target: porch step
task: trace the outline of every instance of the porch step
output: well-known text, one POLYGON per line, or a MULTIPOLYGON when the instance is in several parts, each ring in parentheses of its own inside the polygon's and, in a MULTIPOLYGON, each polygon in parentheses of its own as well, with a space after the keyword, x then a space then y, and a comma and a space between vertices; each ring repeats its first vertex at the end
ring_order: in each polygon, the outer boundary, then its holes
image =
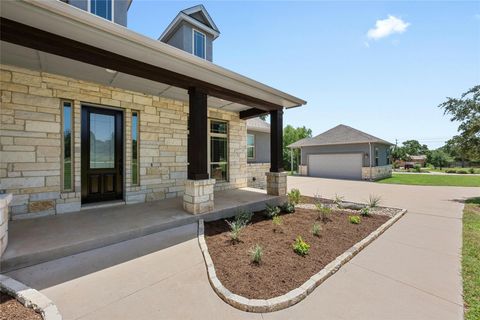
POLYGON ((208 221, 234 216, 240 210, 249 210, 256 211, 264 209, 266 203, 277 204, 282 202, 284 198, 266 195, 263 190, 247 188, 215 192, 215 209, 211 212, 199 215, 192 215, 182 210, 182 198, 177 198, 145 203, 93 209, 72 213, 33 219, 10 221, 8 233, 9 237, 8 246, 2 257, 0 264, 0 272, 6 272, 49 261, 125 241, 196 222, 201 219, 208 221))

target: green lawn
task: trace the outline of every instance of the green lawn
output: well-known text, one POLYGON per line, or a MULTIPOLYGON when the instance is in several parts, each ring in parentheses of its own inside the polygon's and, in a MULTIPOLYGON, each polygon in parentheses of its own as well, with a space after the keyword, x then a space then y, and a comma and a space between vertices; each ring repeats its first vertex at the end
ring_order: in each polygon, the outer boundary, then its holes
POLYGON ((480 187, 480 176, 472 176, 450 175, 439 175, 417 174, 403 174, 393 173, 392 177, 384 179, 378 181, 379 183, 396 184, 416 185, 439 186, 455 186, 476 187, 480 187))
POLYGON ((463 238, 462 261, 462 270, 464 294, 465 314, 465 320, 472 320, 480 319, 480 233, 480 197, 471 199, 465 204, 463 219, 463 238))

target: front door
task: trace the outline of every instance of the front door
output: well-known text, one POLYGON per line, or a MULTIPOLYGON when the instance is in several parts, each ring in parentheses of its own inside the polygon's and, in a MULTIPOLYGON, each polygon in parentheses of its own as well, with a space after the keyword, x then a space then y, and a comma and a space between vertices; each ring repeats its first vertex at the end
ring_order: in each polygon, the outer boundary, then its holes
POLYGON ((120 111, 89 106, 82 106, 81 151, 81 179, 82 203, 88 203, 102 201, 123 199, 123 113, 120 111))

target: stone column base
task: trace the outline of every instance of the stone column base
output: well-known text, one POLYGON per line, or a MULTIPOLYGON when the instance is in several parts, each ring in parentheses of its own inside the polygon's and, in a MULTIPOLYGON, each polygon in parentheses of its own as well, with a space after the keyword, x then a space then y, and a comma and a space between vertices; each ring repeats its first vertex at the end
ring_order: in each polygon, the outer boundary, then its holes
POLYGON ((207 212, 212 211, 214 207, 214 189, 215 179, 207 179, 203 180, 186 180, 185 186, 185 190, 183 198, 183 206, 186 211, 193 214, 199 214, 207 212))
POLYGON ((8 205, 12 200, 12 194, 0 194, 0 257, 1 257, 7 246, 8 240, 8 233, 9 209, 8 205))
POLYGON ((282 196, 286 195, 287 191, 287 172, 266 172, 267 186, 267 194, 270 195, 278 196, 282 196))
POLYGON ((308 174, 308 170, 307 165, 299 165, 298 168, 298 174, 301 176, 307 176, 308 174))

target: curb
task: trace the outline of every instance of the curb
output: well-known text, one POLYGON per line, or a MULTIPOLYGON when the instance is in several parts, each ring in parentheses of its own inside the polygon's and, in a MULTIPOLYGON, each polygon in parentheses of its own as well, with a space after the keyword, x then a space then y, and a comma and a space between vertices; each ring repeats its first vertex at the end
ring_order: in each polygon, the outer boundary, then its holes
POLYGON ((29 287, 22 283, 0 273, 0 291, 5 292, 15 298, 27 308, 31 308, 37 312, 39 312, 44 320, 62 320, 62 317, 54 303, 44 295, 38 291, 29 287))
POLYGON ((258 299, 249 299, 233 293, 223 286, 219 279, 217 278, 213 262, 209 253, 208 249, 204 236, 204 219, 199 220, 198 231, 198 241, 206 264, 209 281, 214 290, 221 299, 234 307, 243 311, 258 313, 272 312, 284 309, 294 305, 301 301, 317 287, 332 275, 337 272, 340 268, 369 244, 377 238, 403 216, 408 210, 402 209, 382 225, 371 233, 365 238, 355 244, 313 276, 299 287, 283 295, 266 300, 258 299))

